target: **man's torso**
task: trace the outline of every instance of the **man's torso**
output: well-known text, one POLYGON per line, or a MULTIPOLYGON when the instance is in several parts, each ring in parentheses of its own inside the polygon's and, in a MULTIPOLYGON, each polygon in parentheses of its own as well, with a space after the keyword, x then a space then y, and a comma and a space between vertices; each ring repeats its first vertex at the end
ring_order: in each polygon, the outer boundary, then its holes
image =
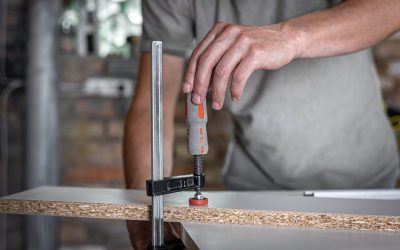
MULTIPOLYGON (((353 54, 329 58, 296 60, 281 69, 274 71, 261 70, 254 73, 247 83, 241 101, 237 104, 231 103, 228 91, 225 105, 233 115, 235 136, 225 167, 225 182, 233 188, 250 189, 271 188, 271 184, 279 188, 344 188, 378 186, 394 173, 398 166, 396 150, 392 132, 384 115, 375 69, 368 50, 353 54)), ((195 1, 194 7, 195 25, 195 34, 200 39, 210 30, 216 21, 221 21, 246 25, 264 25, 276 23, 297 16, 335 6, 339 1, 226 1, 195 1)))
MULTIPOLYGON (((241 189, 314 188, 345 188, 388 187, 393 184, 398 174, 398 160, 395 140, 383 110, 376 72, 369 51, 363 51, 353 54, 328 58, 295 60, 281 69, 272 71, 262 70, 253 73, 247 83, 240 102, 233 104, 228 94, 224 104, 232 114, 234 126, 234 140, 232 141, 224 170, 225 182, 228 188, 241 189)), ((193 46, 193 41, 199 42, 217 21, 222 21, 245 25, 268 25, 316 11, 332 7, 341 1, 315 0, 148 0, 143 3, 144 25, 143 33, 144 51, 148 51, 150 40, 163 40, 166 53, 182 55, 193 46)))

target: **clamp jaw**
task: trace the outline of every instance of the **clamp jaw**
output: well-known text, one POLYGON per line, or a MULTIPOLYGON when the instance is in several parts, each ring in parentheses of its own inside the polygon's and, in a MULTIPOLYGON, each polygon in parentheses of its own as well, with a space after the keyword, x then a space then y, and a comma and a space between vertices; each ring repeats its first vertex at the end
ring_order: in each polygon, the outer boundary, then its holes
POLYGON ((146 186, 147 196, 156 196, 168 194, 188 190, 193 190, 200 189, 204 188, 205 178, 204 174, 198 176, 190 175, 172 176, 174 177, 166 177, 161 180, 154 181, 152 180, 146 180, 146 186))

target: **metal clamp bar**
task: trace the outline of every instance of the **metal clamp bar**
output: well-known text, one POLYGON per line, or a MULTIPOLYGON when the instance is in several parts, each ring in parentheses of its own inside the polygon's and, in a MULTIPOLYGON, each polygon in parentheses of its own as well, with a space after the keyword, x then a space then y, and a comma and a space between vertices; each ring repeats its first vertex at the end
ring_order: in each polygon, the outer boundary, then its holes
MULTIPOLYGON (((163 115, 162 92, 162 41, 153 41, 151 51, 151 125, 152 131, 151 135, 152 143, 152 181, 163 180, 163 115)), ((159 247, 164 245, 163 215, 163 196, 154 196, 152 199, 152 247, 159 247)))

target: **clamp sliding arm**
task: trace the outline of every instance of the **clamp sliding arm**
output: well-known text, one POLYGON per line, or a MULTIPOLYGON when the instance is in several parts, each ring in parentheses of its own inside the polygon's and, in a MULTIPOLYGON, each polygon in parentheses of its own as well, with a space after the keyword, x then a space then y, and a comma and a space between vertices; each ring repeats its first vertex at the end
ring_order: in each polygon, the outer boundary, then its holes
POLYGON ((148 196, 156 196, 178 192, 186 190, 191 190, 200 188, 204 188, 205 178, 204 174, 198 176, 190 175, 186 175, 170 177, 167 177, 161 180, 156 181, 150 180, 146 180, 146 188, 148 196))
MULTIPOLYGON (((151 51, 151 145, 152 152, 151 159, 152 179, 146 181, 147 195, 152 197, 152 244, 147 247, 151 250, 172 249, 184 249, 183 243, 179 240, 173 240, 164 242, 164 231, 163 214, 164 204, 163 195, 180 191, 194 189, 198 197, 194 200, 204 203, 208 199, 202 197, 200 190, 204 187, 205 177, 202 168, 201 156, 195 156, 196 162, 193 175, 186 175, 164 178, 163 173, 163 122, 162 85, 162 42, 158 41, 153 41, 151 51)), ((204 148, 202 153, 207 152, 204 148)), ((203 105, 199 108, 204 108, 203 105)))
MULTIPOLYGON (((152 42, 151 55, 151 144, 152 154, 151 156, 152 180, 147 182, 153 183, 156 185, 164 182, 163 169, 163 115, 162 92, 162 42, 158 41, 152 42)), ((152 218, 152 241, 151 245, 148 245, 148 249, 155 250, 184 249, 183 243, 179 240, 171 240, 164 242, 164 225, 163 218, 164 200, 162 195, 152 195, 152 210, 151 214, 152 218)), ((174 182, 172 183, 168 183, 170 187, 177 184, 174 182)))
MULTIPOLYGON (((163 116, 162 93, 162 42, 158 41, 152 42, 151 55, 151 130, 151 140, 152 152, 151 162, 152 172, 152 181, 163 180, 163 116)), ((163 249, 164 243, 163 207, 164 209, 163 200, 163 196, 154 196, 152 199, 152 249, 163 249)))

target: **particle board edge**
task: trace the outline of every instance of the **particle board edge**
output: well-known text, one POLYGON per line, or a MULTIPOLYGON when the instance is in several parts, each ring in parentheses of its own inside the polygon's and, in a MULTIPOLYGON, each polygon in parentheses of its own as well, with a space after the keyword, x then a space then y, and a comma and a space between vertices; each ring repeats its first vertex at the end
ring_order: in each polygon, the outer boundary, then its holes
MULTIPOLYGON (((400 216, 359 215, 349 214, 328 213, 298 212, 258 210, 198 207, 180 207, 168 206, 164 208, 164 220, 167 222, 183 222, 213 224, 227 224, 250 225, 303 228, 346 230, 368 231, 391 232, 400 232, 400 216)), ((150 206, 146 205, 132 204, 121 204, 74 202, 51 201, 31 200, 4 199, 0 199, 0 213, 7 214, 40 215, 72 217, 114 219, 129 220, 150 220, 150 206)))

